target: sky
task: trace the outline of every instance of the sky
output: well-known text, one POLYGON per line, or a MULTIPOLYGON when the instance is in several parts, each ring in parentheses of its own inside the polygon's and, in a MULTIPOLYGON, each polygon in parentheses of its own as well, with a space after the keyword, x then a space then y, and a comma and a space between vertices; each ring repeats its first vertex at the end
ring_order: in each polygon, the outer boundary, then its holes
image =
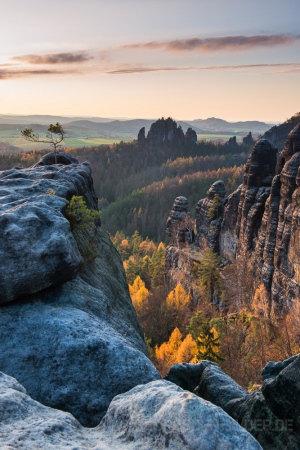
POLYGON ((1 0, 1 19, 0 36, 2 44, 0 56, 0 114, 49 114, 54 115, 123 118, 148 118, 171 117, 184 120, 217 117, 230 121, 245 120, 259 120, 267 122, 281 122, 300 110, 300 0, 65 0, 1 0))

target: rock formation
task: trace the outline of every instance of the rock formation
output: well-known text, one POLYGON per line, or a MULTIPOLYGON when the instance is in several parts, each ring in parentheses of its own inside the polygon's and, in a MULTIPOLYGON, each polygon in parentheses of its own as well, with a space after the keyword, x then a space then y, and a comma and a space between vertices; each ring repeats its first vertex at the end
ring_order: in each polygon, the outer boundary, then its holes
POLYGON ((167 221, 167 228, 166 232, 171 242, 179 247, 181 243, 182 244, 187 243, 191 244, 194 237, 193 232, 194 234, 193 226, 191 220, 190 214, 188 211, 188 202, 186 197, 180 196, 175 199, 170 215, 167 221))
POLYGON ((145 127, 142 127, 139 132, 138 135, 138 142, 139 144, 143 144, 144 143, 146 139, 145 132, 145 127))
POLYGON ((223 450, 227 448, 233 450, 261 450, 259 443, 245 430, 219 408, 166 381, 156 381, 143 386, 141 385, 124 394, 115 397, 100 425, 92 429, 83 428, 72 415, 44 406, 30 398, 23 386, 14 379, 0 373, 1 448, 14 449, 20 448, 41 450, 58 448, 62 450, 71 448, 107 450, 159 450, 171 448, 175 450, 191 450, 196 448, 223 450))
POLYGON ((285 122, 279 125, 274 126, 264 133, 262 137, 263 139, 267 139, 271 141, 274 145, 278 147, 280 151, 282 150, 287 139, 289 134, 293 129, 296 126, 300 123, 300 113, 297 113, 285 122))
POLYGON ((147 135, 147 142, 156 144, 164 142, 173 142, 184 143, 184 134, 180 126, 177 126, 177 123, 173 119, 169 118, 165 119, 163 118, 158 120, 152 124, 149 131, 147 135))
MULTIPOLYGON (((263 388, 264 395, 258 391, 250 393, 240 386, 220 369, 218 365, 209 361, 202 361, 196 365, 190 364, 177 364, 172 367, 166 378, 183 388, 194 392, 203 399, 207 400, 220 407, 245 428, 257 439, 265 450, 275 450, 283 449, 292 450, 300 448, 300 436, 295 432, 299 419, 299 395, 300 391, 299 380, 299 357, 288 363, 283 371, 278 374, 275 379, 271 379, 269 384, 265 384, 263 388), (288 390, 283 386, 289 386, 288 390)), ((284 367, 285 363, 280 366, 284 367)))
POLYGON ((204 239, 204 245, 206 245, 215 252, 219 252, 219 236, 223 217, 224 201, 226 195, 226 191, 224 182, 220 180, 215 182, 207 192, 206 197, 198 202, 196 209, 196 227, 197 233, 196 242, 200 247, 203 246, 202 240, 204 239))
MULTIPOLYGON (((223 181, 216 181, 207 192, 206 198, 199 200, 196 209, 196 234, 191 244, 190 250, 207 246, 226 260, 237 264, 239 275, 244 285, 244 290, 250 301, 258 287, 262 285, 266 288, 268 307, 267 314, 281 315, 288 311, 294 299, 300 298, 300 179, 300 122, 290 133, 283 150, 277 159, 277 149, 270 141, 263 139, 256 142, 246 164, 243 184, 227 198, 223 181)), ((174 255, 168 247, 166 251, 167 258, 179 261, 179 255, 174 255)), ((176 201, 175 208, 170 217, 167 226, 169 231, 172 221, 172 215, 176 212, 173 221, 177 222, 176 201)), ((189 242, 182 228, 179 234, 181 242, 189 242)), ((187 214, 186 206, 182 213, 187 214)), ((165 267, 170 270, 170 264, 165 267)))
POLYGON ((0 360, 0 370, 18 379, 32 397, 46 405, 71 412, 80 422, 88 426, 95 426, 100 420, 114 396, 137 385, 161 378, 147 356, 142 332, 132 305, 121 260, 107 235, 97 224, 92 228, 71 233, 69 223, 64 214, 67 202, 73 195, 83 195, 89 208, 95 209, 97 204, 88 163, 80 164, 65 154, 66 162, 53 165, 53 155, 47 156, 31 169, 13 169, 0 173, 1 209, 1 259, 0 360))
POLYGON ((185 134, 185 137, 186 143, 191 144, 195 144, 197 141, 197 133, 192 128, 188 128, 185 134))
POLYGON ((263 372, 264 382, 262 392, 274 414, 284 421, 289 421, 291 426, 296 432, 300 434, 300 381, 299 377, 300 365, 300 356, 298 355, 290 358, 286 361, 275 364, 273 363, 270 368, 270 362, 263 372))
POLYGON ((234 136, 230 138, 229 139, 225 144, 226 145, 231 146, 235 147, 234 146, 238 147, 236 136, 234 136))
POLYGON ((242 143, 246 145, 254 145, 254 140, 252 136, 252 133, 250 132, 249 131, 248 135, 247 135, 243 138, 242 143))

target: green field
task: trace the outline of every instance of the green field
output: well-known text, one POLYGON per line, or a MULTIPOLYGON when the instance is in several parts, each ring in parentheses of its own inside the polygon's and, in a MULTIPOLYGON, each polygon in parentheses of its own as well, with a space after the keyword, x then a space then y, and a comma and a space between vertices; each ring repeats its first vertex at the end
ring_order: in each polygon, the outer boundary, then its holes
MULTIPOLYGON (((95 132, 92 137, 87 136, 91 133, 88 129, 87 135, 83 137, 79 136, 76 136, 65 139, 65 147, 72 147, 76 148, 102 145, 104 144, 108 145, 121 142, 122 141, 128 142, 134 139, 129 133, 121 134, 121 133, 117 136, 95 137, 95 132)), ((20 131, 16 130, 0 130, 0 142, 5 142, 18 148, 22 151, 28 151, 49 148, 45 144, 28 142, 20 135, 20 131)), ((228 134, 198 134, 198 141, 224 140, 222 141, 227 142, 232 135, 228 134)), ((237 142, 242 142, 242 136, 236 135, 237 142)))
MULTIPOLYGON (((67 138, 65 140, 65 147, 73 147, 77 148, 84 147, 96 146, 104 144, 109 145, 114 143, 118 143, 122 141, 129 141, 129 139, 113 138, 95 138, 91 139, 67 138)), ((24 138, 20 137, 2 137, 0 131, 0 142, 5 142, 17 147, 22 151, 26 151, 42 149, 51 148, 46 145, 47 144, 28 142, 24 138)))
MULTIPOLYGON (((198 141, 204 141, 202 140, 209 141, 218 139, 222 139, 225 143, 226 142, 230 139, 229 138, 234 136, 234 134, 197 134, 198 141)), ((243 136, 237 135, 236 136, 237 142, 242 142, 242 140, 243 136)))

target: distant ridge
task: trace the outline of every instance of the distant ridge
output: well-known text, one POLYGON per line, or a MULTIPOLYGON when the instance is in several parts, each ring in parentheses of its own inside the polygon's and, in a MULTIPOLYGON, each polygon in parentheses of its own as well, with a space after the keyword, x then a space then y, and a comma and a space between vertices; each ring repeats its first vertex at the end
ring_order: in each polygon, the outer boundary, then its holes
POLYGON ((258 121, 250 121, 228 122, 225 120, 217 118, 212 117, 207 119, 198 119, 187 122, 193 127, 195 126, 200 128, 205 131, 212 132, 220 132, 218 133, 227 132, 232 132, 232 133, 252 131, 254 133, 263 133, 269 129, 273 125, 258 121))
MULTIPOLYGON (((28 125, 33 124, 48 125, 51 123, 59 122, 67 127, 74 127, 83 129, 94 130, 100 132, 111 132, 130 133, 137 134, 140 128, 145 127, 147 131, 156 119, 117 119, 97 117, 66 116, 44 115, 16 115, 0 114, 0 124, 14 125, 28 125)), ((206 119, 196 119, 191 121, 187 120, 177 120, 177 123, 183 128, 184 132, 191 126, 197 133, 239 133, 252 131, 257 134, 263 133, 271 128, 272 124, 268 124, 260 121, 250 121, 228 122, 222 119, 213 117, 206 119)))

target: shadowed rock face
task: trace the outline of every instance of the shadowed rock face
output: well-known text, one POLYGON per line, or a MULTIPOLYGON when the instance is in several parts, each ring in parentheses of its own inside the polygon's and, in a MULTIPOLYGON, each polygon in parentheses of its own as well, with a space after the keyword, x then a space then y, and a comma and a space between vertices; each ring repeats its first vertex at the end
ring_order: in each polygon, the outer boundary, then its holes
POLYGON ((276 126, 274 126, 269 130, 264 133, 263 138, 269 140, 281 150, 284 146, 288 137, 289 133, 299 124, 300 120, 300 113, 294 115, 290 120, 276 126))
POLYGON ((280 419, 290 422, 295 430, 300 433, 300 361, 300 357, 296 356, 280 363, 269 365, 265 368, 263 373, 264 377, 263 393, 271 409, 280 419))
POLYGON ((153 143, 158 144, 163 142, 167 142, 184 143, 184 134, 182 130, 173 119, 169 118, 165 119, 163 118, 158 120, 152 124, 149 131, 147 135, 147 143, 153 143))
MULTIPOLYGON (((81 230, 71 233, 69 223, 64 216, 64 207, 72 195, 83 195, 90 209, 97 207, 89 165, 76 163, 66 155, 67 165, 59 164, 55 165, 39 164, 30 169, 14 169, 0 173, 1 213, 1 259, 0 356, 0 369, 9 375, 17 377, 32 397, 46 405, 71 412, 82 423, 88 426, 95 426, 104 414, 114 395, 127 391, 138 384, 161 378, 147 356, 142 332, 132 305, 120 256, 112 244, 107 234, 97 225, 88 230, 81 230), (50 190, 55 191, 55 195, 49 195, 50 190)), ((51 162, 51 155, 42 159, 51 162)))
POLYGON ((102 422, 96 428, 90 429, 83 428, 70 414, 43 406, 30 398, 23 387, 15 379, 0 373, 0 405, 1 427, 1 443, 5 448, 46 449, 68 449, 72 448, 106 450, 160 450, 164 449, 185 450, 201 449, 206 450, 242 450, 261 450, 261 447, 255 439, 219 408, 172 384, 165 381, 152 382, 144 386, 138 386, 127 393, 114 398, 102 422))
POLYGON ((229 195, 224 207, 223 218, 221 225, 220 235, 219 242, 220 255, 227 260, 233 262, 236 258, 237 239, 236 228, 236 221, 238 214, 238 209, 240 198, 242 186, 239 186, 233 193, 229 195))
POLYGON ((260 226, 266 200, 270 192, 270 188, 275 172, 277 153, 277 148, 266 140, 261 140, 256 143, 246 164, 244 179, 241 191, 238 211, 236 231, 238 240, 238 253, 243 253, 252 249, 255 245, 255 240, 260 226))
MULTIPOLYGON (((184 388, 192 391, 202 398, 220 407, 255 437, 265 450, 278 450, 285 449, 292 450, 300 448, 300 438, 293 430, 291 422, 286 422, 287 417, 291 418, 291 410, 286 410, 291 404, 292 394, 294 390, 294 397, 292 401, 292 410, 294 415, 299 413, 298 405, 299 377, 299 370, 295 367, 292 376, 285 378, 285 382, 291 382, 291 387, 284 393, 283 377, 279 386, 280 379, 288 369, 292 369, 293 362, 272 381, 273 387, 266 386, 269 390, 269 395, 274 401, 274 409, 268 398, 258 391, 250 393, 237 384, 234 380, 224 373, 217 364, 210 361, 202 361, 197 364, 177 364, 172 367, 166 378, 184 388), (277 414, 281 404, 283 413, 277 414)), ((282 362, 281 367, 286 366, 282 362)))
POLYGON ((191 144, 195 144, 197 141, 197 136, 196 132, 192 128, 188 128, 185 134, 185 139, 187 143, 191 144))

